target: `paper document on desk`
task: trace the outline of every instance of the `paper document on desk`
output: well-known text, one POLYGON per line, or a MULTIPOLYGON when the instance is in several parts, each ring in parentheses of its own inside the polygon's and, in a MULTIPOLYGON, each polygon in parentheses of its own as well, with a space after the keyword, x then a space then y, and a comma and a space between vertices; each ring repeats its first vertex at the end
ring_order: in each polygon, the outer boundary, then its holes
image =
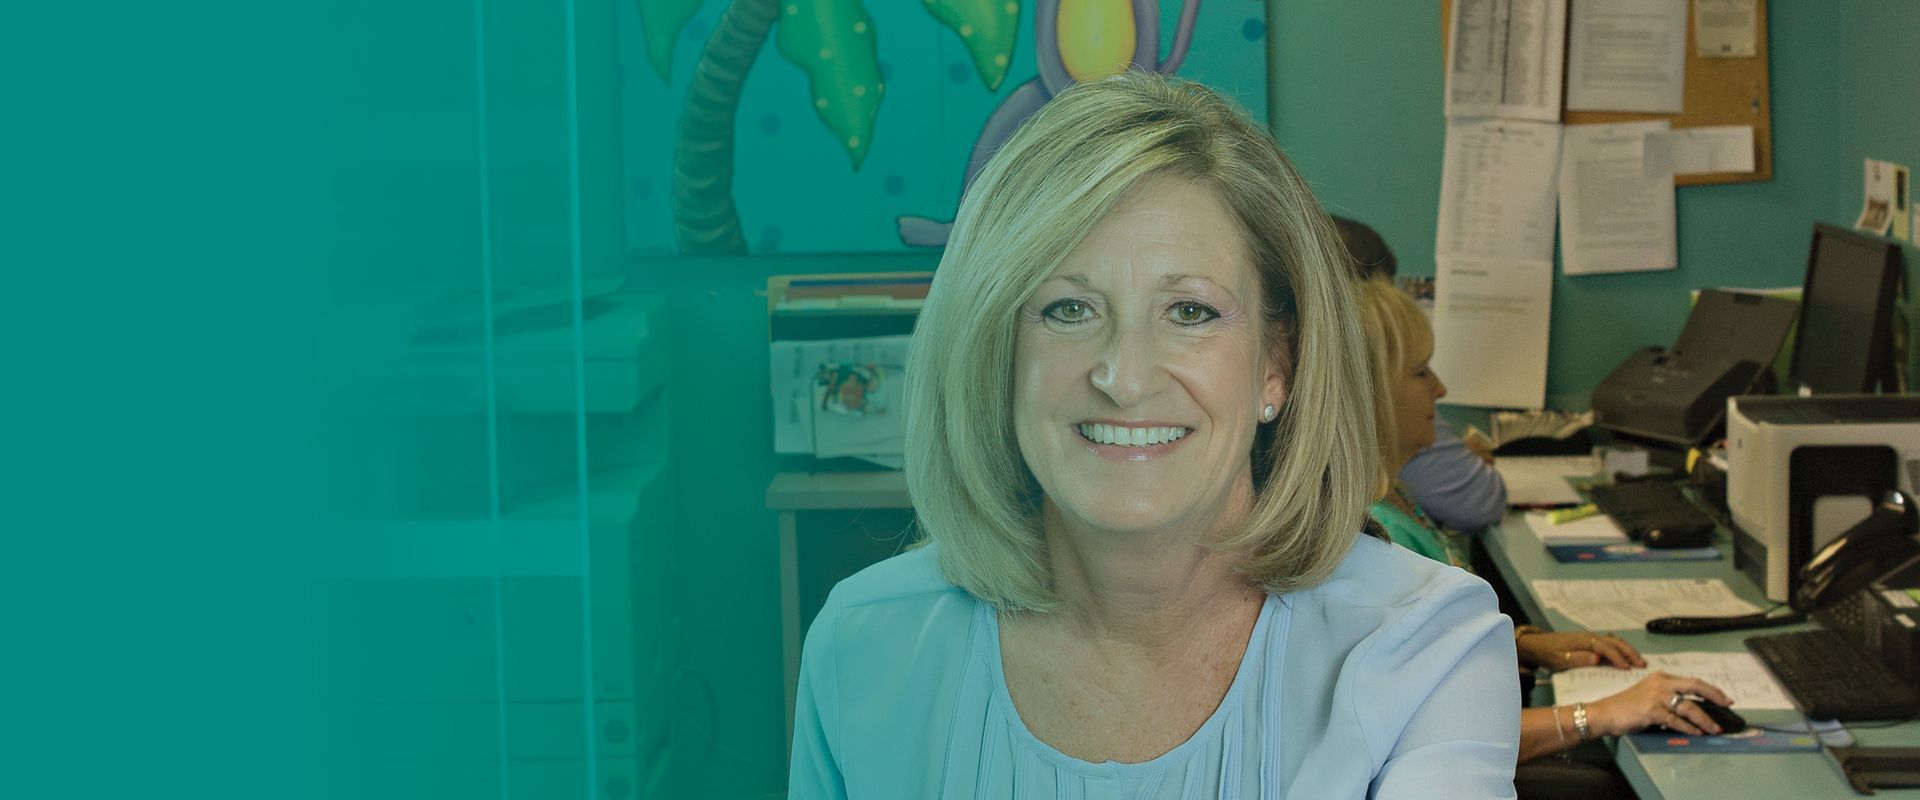
POLYGON ((1572 0, 1569 12, 1566 106, 1570 110, 1641 112, 1675 114, 1683 109, 1688 0, 1572 0))
POLYGON ((1535 579, 1527 584, 1541 604, 1566 616, 1582 627, 1596 631, 1641 629, 1648 620, 1669 616, 1734 616, 1760 613, 1762 609, 1736 597, 1724 581, 1717 579, 1563 580, 1558 579, 1535 579))
POLYGON ((1446 117, 1501 117, 1558 121, 1561 109, 1567 0, 1457 0, 1453 4, 1452 34, 1447 57, 1445 112, 1446 117))
POLYGON ((1524 522, 1544 545, 1614 544, 1628 542, 1628 537, 1611 517, 1603 514, 1597 514, 1562 523, 1554 523, 1548 520, 1548 512, 1533 512, 1525 515, 1524 522))
POLYGON ((1592 703, 1624 690, 1654 671, 1695 678, 1718 687, 1735 701, 1735 710, 1741 712, 1759 709, 1794 709, 1788 695, 1767 669, 1750 652, 1690 652, 1643 654, 1648 666, 1644 668, 1620 669, 1607 666, 1586 667, 1555 673, 1552 679, 1555 704, 1592 703))
POLYGON ((1568 482, 1568 478, 1588 477, 1594 475, 1594 464, 1591 456, 1498 456, 1493 464, 1507 486, 1508 502, 1510 506, 1538 506, 1577 505, 1583 501, 1568 482))

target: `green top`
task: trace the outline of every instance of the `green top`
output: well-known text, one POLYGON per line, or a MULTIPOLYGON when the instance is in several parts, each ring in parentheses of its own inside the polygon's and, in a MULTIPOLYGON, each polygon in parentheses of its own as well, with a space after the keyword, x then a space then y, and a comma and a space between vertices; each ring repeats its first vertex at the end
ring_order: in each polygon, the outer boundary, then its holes
POLYGON ((1382 500, 1373 504, 1369 510, 1370 516, 1384 527, 1392 541, 1416 553, 1442 563, 1458 565, 1451 553, 1441 532, 1435 529, 1421 519, 1407 514, 1387 500, 1382 500))

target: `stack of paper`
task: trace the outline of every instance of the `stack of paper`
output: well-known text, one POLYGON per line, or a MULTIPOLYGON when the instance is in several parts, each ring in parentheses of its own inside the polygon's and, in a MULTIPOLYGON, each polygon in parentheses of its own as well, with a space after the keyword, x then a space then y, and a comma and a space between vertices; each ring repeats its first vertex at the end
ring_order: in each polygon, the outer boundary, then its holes
POLYGON ((1492 431, 1496 446, 1525 438, 1540 437, 1564 439, 1571 436, 1592 424, 1593 416, 1591 411, 1577 413, 1553 410, 1532 410, 1523 412, 1505 411, 1496 411, 1491 416, 1492 431))
POLYGON ((1541 604, 1566 616, 1582 627, 1592 630, 1624 630, 1642 628, 1647 620, 1670 616, 1734 616, 1760 613, 1761 609, 1735 596, 1725 582, 1717 579, 1568 580, 1538 579, 1528 583, 1541 604))
POLYGON ((1610 544, 1627 542, 1628 538, 1613 519, 1601 513, 1564 523, 1549 522, 1547 512, 1535 512, 1525 515, 1524 522, 1546 546, 1610 544))
POLYGON ((1506 484, 1509 506, 1529 507, 1575 505, 1583 501, 1568 482, 1569 478, 1588 477, 1594 475, 1594 464, 1591 456, 1536 456, 1528 457, 1502 456, 1495 459, 1495 468, 1506 484))

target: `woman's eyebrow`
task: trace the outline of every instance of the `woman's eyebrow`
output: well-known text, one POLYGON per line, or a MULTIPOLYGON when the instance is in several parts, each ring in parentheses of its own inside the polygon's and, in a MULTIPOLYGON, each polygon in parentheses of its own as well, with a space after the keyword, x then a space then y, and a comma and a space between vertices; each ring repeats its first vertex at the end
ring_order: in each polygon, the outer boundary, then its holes
POLYGON ((1191 280, 1211 284, 1231 295, 1235 294, 1230 289, 1209 277, 1198 275, 1182 273, 1176 273, 1163 276, 1159 283, 1162 290, 1172 289, 1183 282, 1191 280))

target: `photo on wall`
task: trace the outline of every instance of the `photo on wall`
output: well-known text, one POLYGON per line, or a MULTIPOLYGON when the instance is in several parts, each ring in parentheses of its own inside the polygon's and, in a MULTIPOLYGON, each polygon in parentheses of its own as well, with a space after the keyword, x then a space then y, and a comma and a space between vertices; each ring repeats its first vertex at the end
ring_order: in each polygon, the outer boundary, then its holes
POLYGON ((715 0, 637 0, 621 18, 628 239, 637 255, 883 252, 943 247, 965 185, 1020 123, 1066 87, 1136 67, 1202 82, 1245 106, 1256 120, 1266 120, 1266 3, 1258 0, 715 0))

